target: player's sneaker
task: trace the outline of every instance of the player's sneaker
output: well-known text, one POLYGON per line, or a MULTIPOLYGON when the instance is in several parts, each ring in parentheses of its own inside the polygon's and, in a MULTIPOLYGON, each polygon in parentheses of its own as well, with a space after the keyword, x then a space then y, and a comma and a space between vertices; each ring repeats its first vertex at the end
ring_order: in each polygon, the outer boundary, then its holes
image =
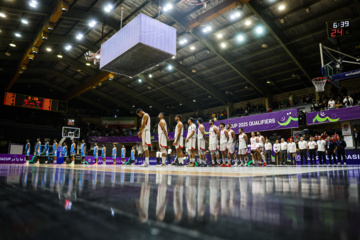
POLYGON ((346 166, 346 162, 344 162, 344 166, 346 166))
POLYGON ((49 162, 47 161, 43 162, 46 164, 49 162))
POLYGON ((195 163, 190 163, 185 167, 195 167, 195 163))
POLYGON ((74 167, 74 162, 72 161, 69 165, 70 167, 74 167))
POLYGON ((167 167, 167 164, 161 164, 160 167, 167 167))
POLYGON ((145 160, 144 162, 141 166, 140 164, 140 167, 149 167, 149 162, 148 164, 145 160))
POLYGON ((217 163, 213 166, 218 167, 220 166, 220 163, 217 163))
POLYGON ((238 162, 235 162, 234 167, 238 167, 239 166, 238 162))
POLYGON ((340 161, 338 164, 339 165, 341 165, 340 161))
POLYGON ((228 166, 224 163, 223 163, 219 166, 222 167, 226 167, 228 166))
POLYGON ((26 161, 24 165, 27 166, 29 166, 29 161, 26 161))
POLYGON ((227 166, 225 167, 231 167, 232 166, 231 163, 229 163, 225 165, 227 166))
POLYGON ((94 163, 93 166, 97 167, 98 165, 98 163, 94 163))
POLYGON ((182 167, 185 165, 182 163, 177 163, 176 167, 177 166, 182 167))

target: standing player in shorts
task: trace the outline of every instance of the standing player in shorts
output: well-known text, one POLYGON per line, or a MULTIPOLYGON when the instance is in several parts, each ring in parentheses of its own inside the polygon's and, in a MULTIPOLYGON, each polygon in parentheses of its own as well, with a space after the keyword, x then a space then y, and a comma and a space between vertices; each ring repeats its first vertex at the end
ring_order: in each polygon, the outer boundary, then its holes
POLYGON ((177 123, 175 130, 174 141, 173 146, 175 146, 176 150, 176 155, 178 159, 178 162, 176 166, 184 166, 184 157, 182 149, 183 149, 183 125, 181 121, 181 114, 180 116, 179 114, 175 116, 175 120, 177 123))
POLYGON ((94 166, 97 166, 98 158, 98 147, 96 142, 95 144, 93 153, 95 161, 94 166))
POLYGON ((141 109, 137 109, 136 114, 140 117, 142 117, 142 122, 139 133, 138 132, 138 137, 142 139, 142 146, 145 153, 145 162, 140 166, 143 167, 149 167, 149 151, 148 147, 151 146, 151 142, 150 138, 151 138, 150 132, 151 128, 150 116, 141 109))
POLYGON ((131 165, 134 165, 135 163, 135 146, 133 146, 131 151, 131 155, 130 159, 131 161, 130 160, 131 165))
POLYGON ((38 161, 34 164, 39 165, 40 163, 41 147, 41 142, 39 137, 37 140, 37 142, 35 148, 36 156, 37 160, 38 161))
MULTIPOLYGON (((245 166, 243 165, 246 164, 246 160, 247 156, 246 157, 247 152, 247 148, 248 140, 247 135, 244 133, 242 128, 240 128, 239 131, 239 145, 238 150, 240 158, 240 162, 241 166, 245 166)), ((234 165, 237 166, 237 163, 234 165)))
POLYGON ((113 146, 112 153, 113 165, 116 165, 117 149, 115 143, 113 146))
POLYGON ((219 131, 219 129, 214 125, 214 121, 215 120, 211 119, 209 121, 210 128, 209 133, 209 149, 211 156, 212 163, 211 165, 212 167, 217 166, 219 166, 219 164, 216 164, 215 161, 215 153, 217 150, 218 138, 220 134, 219 131))
POLYGON ((81 147, 80 151, 82 160, 82 164, 85 164, 86 148, 86 145, 85 140, 82 140, 81 147))
POLYGON ((255 132, 251 132, 250 144, 251 148, 251 154, 253 163, 255 162, 254 155, 256 148, 257 140, 256 142, 257 136, 256 138, 255 132))
POLYGON ((198 139, 198 153, 200 157, 201 163, 199 166, 202 167, 207 167, 206 161, 206 157, 205 152, 206 152, 205 145, 205 136, 206 136, 205 132, 205 128, 203 124, 203 120, 202 118, 198 118, 197 121, 198 127, 198 131, 197 135, 198 139))
POLYGON ((257 131, 257 136, 259 139, 260 147, 259 145, 260 151, 260 152, 262 160, 265 160, 264 149, 265 144, 265 140, 264 136, 262 136, 260 131, 257 131))
POLYGON ((235 133, 231 128, 231 124, 227 124, 228 141, 227 145, 228 155, 228 161, 231 167, 232 161, 232 156, 234 161, 236 160, 235 148, 234 143, 236 139, 235 133))
POLYGON ((227 130, 225 128, 225 123, 220 123, 220 129, 221 127, 220 136, 220 149, 222 156, 222 162, 221 167, 231 167, 231 164, 226 163, 227 161, 227 146, 228 138, 229 138, 227 130))
POLYGON ((71 148, 70 151, 71 161, 70 166, 74 166, 75 158, 76 145, 74 140, 72 140, 71 148))
POLYGON ((196 141, 196 133, 195 135, 196 130, 195 119, 191 117, 188 120, 189 127, 188 128, 187 136, 185 140, 185 141, 187 145, 187 151, 188 149, 190 163, 186 166, 189 167, 195 167, 195 159, 196 141))
POLYGON ((44 154, 47 158, 46 157, 45 164, 49 163, 48 162, 49 152, 49 142, 46 138, 45 143, 44 150, 44 154))
POLYGON ((25 148, 25 152, 26 160, 25 165, 29 165, 29 158, 31 147, 31 145, 29 139, 27 139, 26 142, 25 148))
POLYGON ((57 150, 58 146, 57 139, 54 139, 53 144, 53 151, 52 156, 53 154, 53 159, 52 164, 56 165, 57 163, 57 150))
POLYGON ((106 165, 106 149, 105 145, 102 145, 102 154, 101 152, 102 164, 105 165, 106 165))
POLYGON ((122 145, 121 152, 121 153, 122 164, 126 164, 126 165, 130 163, 125 163, 126 161, 126 149, 124 145, 122 145))
POLYGON ((160 120, 158 126, 158 133, 159 149, 161 153, 160 154, 161 159, 162 159, 160 167, 166 167, 166 163, 167 147, 167 141, 169 141, 170 140, 168 136, 167 127, 166 121, 165 121, 163 112, 160 112, 158 116, 159 120, 160 120))
POLYGON ((63 148, 63 157, 64 161, 62 165, 66 165, 67 155, 68 157, 68 148, 66 143, 64 141, 63 148))

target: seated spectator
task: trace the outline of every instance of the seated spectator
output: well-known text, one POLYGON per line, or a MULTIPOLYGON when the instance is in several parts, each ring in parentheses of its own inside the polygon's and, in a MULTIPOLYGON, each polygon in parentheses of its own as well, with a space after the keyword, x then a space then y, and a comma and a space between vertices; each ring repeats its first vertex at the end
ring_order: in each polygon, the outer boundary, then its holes
POLYGON ((335 107, 335 102, 331 97, 328 102, 328 109, 334 109, 335 107))
POLYGON ((344 106, 340 103, 339 99, 335 105, 335 108, 338 109, 343 107, 344 106))

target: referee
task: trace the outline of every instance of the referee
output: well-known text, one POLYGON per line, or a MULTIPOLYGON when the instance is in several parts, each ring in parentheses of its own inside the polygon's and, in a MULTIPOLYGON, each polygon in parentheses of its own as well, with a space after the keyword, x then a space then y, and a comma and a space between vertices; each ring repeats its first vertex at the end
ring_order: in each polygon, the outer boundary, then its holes
POLYGON ((303 137, 301 137, 299 143, 298 141, 298 145, 300 152, 300 161, 302 164, 303 166, 306 162, 307 165, 307 151, 308 145, 306 141, 304 141, 303 137), (305 161, 303 161, 304 159, 305 157, 305 161))

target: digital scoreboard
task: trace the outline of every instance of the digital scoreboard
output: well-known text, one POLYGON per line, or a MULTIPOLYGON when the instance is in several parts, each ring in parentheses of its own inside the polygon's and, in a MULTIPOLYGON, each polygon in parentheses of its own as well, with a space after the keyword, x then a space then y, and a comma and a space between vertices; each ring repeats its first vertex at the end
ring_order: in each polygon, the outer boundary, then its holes
POLYGON ((334 38, 343 37, 351 35, 351 20, 349 19, 344 19, 346 20, 328 21, 327 23, 326 21, 328 38, 334 38))
POLYGON ((34 109, 49 111, 60 112, 67 112, 67 102, 53 99, 38 97, 27 95, 19 94, 15 93, 5 92, 4 105, 20 107, 34 109))

